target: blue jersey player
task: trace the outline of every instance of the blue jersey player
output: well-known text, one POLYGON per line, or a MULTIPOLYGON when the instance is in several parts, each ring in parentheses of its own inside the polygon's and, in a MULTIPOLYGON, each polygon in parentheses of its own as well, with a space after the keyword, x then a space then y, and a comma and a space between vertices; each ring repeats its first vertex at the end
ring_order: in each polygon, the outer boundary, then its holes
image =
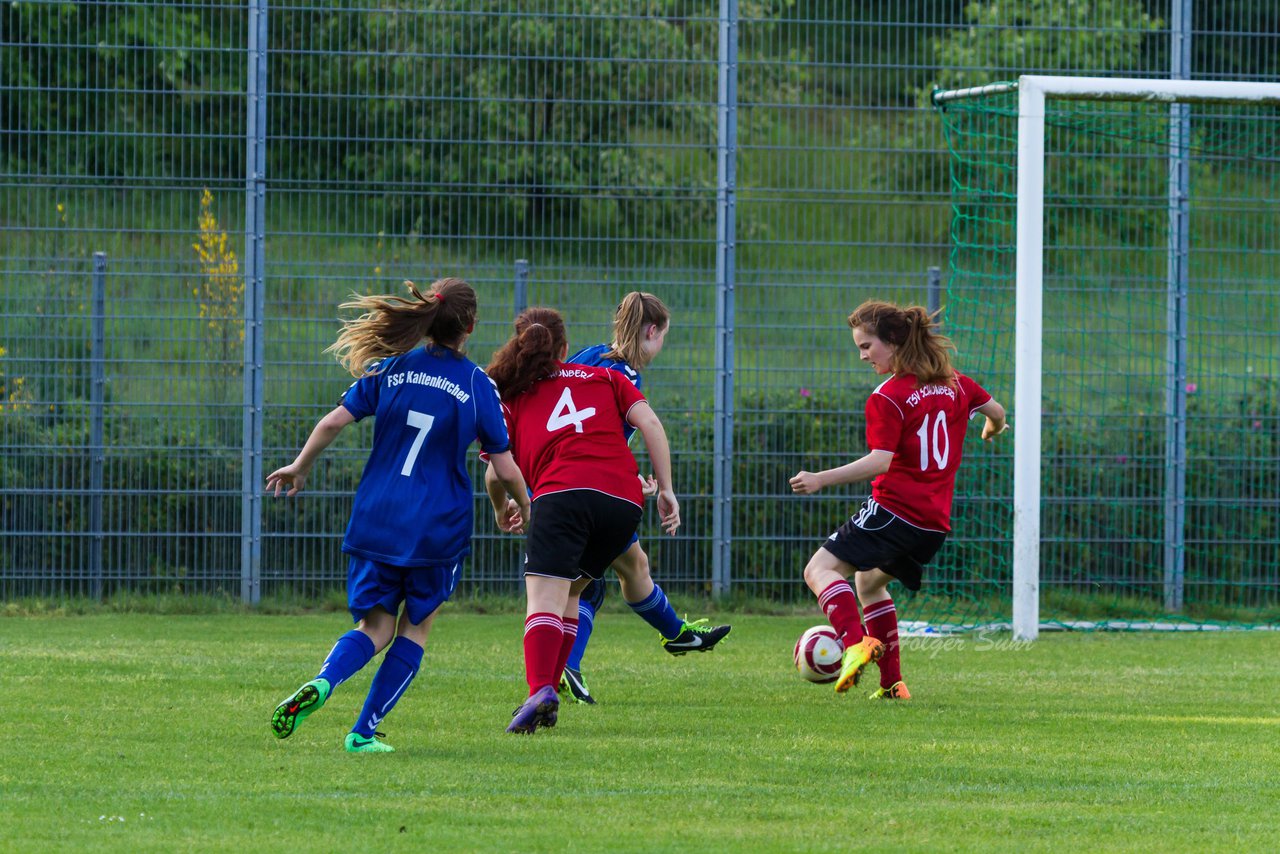
POLYGON ((517 509, 496 521, 504 531, 520 531, 528 520, 529 502, 523 477, 514 462, 497 392, 485 372, 462 353, 475 321, 477 305, 474 290, 460 278, 437 280, 425 295, 408 282, 412 297, 380 296, 356 297, 341 307, 365 312, 346 323, 331 349, 358 379, 346 391, 339 406, 319 420, 294 462, 269 474, 266 489, 291 496, 302 490, 315 460, 347 425, 374 416, 373 445, 358 487, 341 549, 349 556, 347 587, 350 611, 358 626, 338 639, 316 676, 275 707, 271 722, 275 737, 287 739, 307 716, 321 708, 333 691, 385 648, 387 652, 372 681, 364 706, 344 743, 348 752, 392 752, 377 730, 419 670, 436 609, 452 595, 470 545, 473 522, 473 486, 465 464, 470 445, 478 440, 517 509))
MULTIPOLYGON (((619 305, 614 318, 612 343, 587 347, 570 356, 566 362, 603 367, 622 373, 638 390, 642 389, 641 369, 647 366, 662 350, 670 322, 670 311, 657 296, 643 292, 631 292, 626 295, 619 305)), ((606 583, 595 579, 581 594, 576 638, 560 681, 560 693, 569 693, 578 703, 595 704, 594 700, 582 676, 582 660, 593 630, 595 617, 604 599, 606 583)), ((663 647, 674 655, 709 650, 731 630, 728 626, 707 627, 704 620, 686 626, 691 630, 663 638, 663 647)), ((627 548, 615 561, 628 576, 640 572, 646 576, 649 572, 648 557, 640 545, 638 535, 633 535, 627 548)), ((651 496, 656 490, 656 484, 651 476, 644 481, 644 493, 651 496)), ((628 424, 623 430, 629 442, 636 429, 628 424)))

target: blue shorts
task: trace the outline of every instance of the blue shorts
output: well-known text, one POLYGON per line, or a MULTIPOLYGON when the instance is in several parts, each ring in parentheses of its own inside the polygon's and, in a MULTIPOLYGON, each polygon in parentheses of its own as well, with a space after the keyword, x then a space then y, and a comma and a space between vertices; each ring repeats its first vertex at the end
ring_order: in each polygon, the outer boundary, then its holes
POLYGON ((456 588, 461 569, 461 562, 451 566, 419 568, 406 568, 350 556, 347 587, 350 612, 355 622, 359 622, 374 606, 380 606, 393 616, 398 614, 401 603, 405 603, 405 610, 411 623, 419 624, 450 598, 456 588))

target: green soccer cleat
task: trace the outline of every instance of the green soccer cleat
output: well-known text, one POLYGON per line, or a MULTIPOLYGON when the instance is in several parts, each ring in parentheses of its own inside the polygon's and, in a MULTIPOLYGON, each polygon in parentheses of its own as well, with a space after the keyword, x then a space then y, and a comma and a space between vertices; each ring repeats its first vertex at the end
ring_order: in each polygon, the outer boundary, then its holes
POLYGON ((322 707, 330 694, 331 687, 328 681, 323 679, 314 679, 300 687, 296 692, 277 706, 272 716, 271 725, 274 735, 280 739, 288 738, 309 715, 322 707))
POLYGON ((596 700, 592 697, 580 671, 565 667, 556 693, 563 694, 569 694, 574 701, 581 704, 596 704, 596 700))
POLYGON ((709 651, 731 631, 731 625, 709 626, 704 624, 709 622, 706 618, 691 622, 685 621, 679 635, 672 639, 663 638, 661 642, 665 650, 674 656, 680 656, 690 652, 702 652, 709 651))
POLYGON ((379 739, 386 737, 382 732, 376 732, 372 738, 366 738, 352 731, 345 738, 345 750, 350 753, 389 753, 395 751, 394 747, 379 739))
POLYGON ((861 641, 846 648, 844 653, 842 671, 835 685, 835 692, 840 693, 846 692, 852 687, 856 686, 865 667, 880 658, 884 651, 884 643, 866 635, 861 641))

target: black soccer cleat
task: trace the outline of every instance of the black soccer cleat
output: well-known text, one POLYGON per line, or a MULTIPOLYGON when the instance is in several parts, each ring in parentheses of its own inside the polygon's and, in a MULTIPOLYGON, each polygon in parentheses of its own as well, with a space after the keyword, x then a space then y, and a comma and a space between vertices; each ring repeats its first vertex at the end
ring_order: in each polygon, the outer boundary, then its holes
POLYGON ((708 619, 702 619, 692 622, 685 621, 680 634, 674 639, 662 639, 662 646, 675 657, 691 652, 704 652, 710 650, 731 632, 730 625, 714 626, 707 626, 708 619))
POLYGON ((591 695, 583 679, 580 671, 565 667, 558 688, 558 693, 564 694, 568 693, 576 702, 584 704, 596 704, 596 700, 591 695))

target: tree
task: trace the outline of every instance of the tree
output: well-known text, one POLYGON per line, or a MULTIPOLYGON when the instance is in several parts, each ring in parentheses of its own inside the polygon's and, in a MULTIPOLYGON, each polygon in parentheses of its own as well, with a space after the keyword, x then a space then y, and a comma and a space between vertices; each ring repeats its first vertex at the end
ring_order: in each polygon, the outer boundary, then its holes
MULTIPOLYGON (((285 91, 285 110, 272 110, 272 137, 292 137, 288 151, 275 146, 270 174, 278 178, 330 177, 365 188, 376 198, 386 232, 422 236, 552 237, 577 232, 585 220, 594 235, 645 238, 688 233, 713 221, 718 33, 718 4, 713 0, 652 2, 640 16, 628 0, 597 0, 549 10, 513 13, 509 4, 495 0, 466 4, 400 0, 377 11, 344 14, 299 10, 283 10, 281 65, 272 69, 273 91, 285 91), (657 150, 667 135, 686 144, 681 154, 657 150), (306 80, 310 86, 291 101, 290 84, 306 80)), ((793 97, 799 71, 776 63, 742 68, 742 91, 763 101, 793 97)), ((757 15, 752 37, 765 49, 774 11, 792 0, 744 2, 742 16, 757 15)))
POLYGON ((1086 72, 1094 74, 1110 71, 1119 74, 1142 72, 1144 39, 1165 27, 1163 21, 1148 14, 1140 0, 994 0, 970 3, 963 12, 968 26, 954 29, 935 41, 934 51, 938 69, 937 86, 944 89, 975 86, 1028 73, 1086 72))
POLYGON ((242 133, 244 109, 234 93, 243 86, 243 61, 218 49, 210 33, 231 45, 244 44, 241 4, 223 0, 198 7, 176 4, 35 3, 13 2, 0 6, 0 29, 7 41, 0 53, 0 76, 10 88, 2 100, 4 126, 10 133, 9 147, 0 153, 13 171, 75 175, 138 177, 127 172, 145 164, 145 176, 197 175, 206 179, 243 173, 242 133))

